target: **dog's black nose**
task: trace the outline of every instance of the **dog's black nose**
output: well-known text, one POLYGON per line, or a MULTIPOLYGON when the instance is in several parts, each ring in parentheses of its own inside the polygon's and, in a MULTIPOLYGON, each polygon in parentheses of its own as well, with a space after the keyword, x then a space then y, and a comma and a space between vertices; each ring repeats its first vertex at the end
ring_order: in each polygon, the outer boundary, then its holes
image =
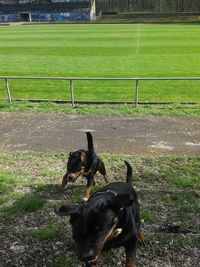
POLYGON ((87 263, 94 260, 95 258, 94 251, 91 249, 90 249, 86 251, 81 255, 81 260, 86 263, 87 263))

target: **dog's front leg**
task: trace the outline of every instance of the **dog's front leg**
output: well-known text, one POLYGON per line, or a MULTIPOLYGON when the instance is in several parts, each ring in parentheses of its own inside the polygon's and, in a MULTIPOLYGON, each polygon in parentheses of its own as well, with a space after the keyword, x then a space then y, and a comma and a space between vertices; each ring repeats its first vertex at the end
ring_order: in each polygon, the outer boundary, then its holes
POLYGON ((84 264, 83 267, 96 267, 97 266, 96 263, 92 263, 88 264, 84 264))
POLYGON ((83 196, 83 200, 86 201, 87 201, 90 195, 90 193, 92 189, 94 182, 94 176, 90 175, 91 176, 86 177, 87 181, 87 183, 83 196))
POLYGON ((68 183, 67 174, 65 174, 62 179, 62 188, 64 188, 68 186, 68 183))
POLYGON ((96 262, 92 263, 89 263, 84 265, 83 267, 96 267, 97 266, 96 262))
POLYGON ((125 246, 126 258, 126 265, 124 266, 129 267, 136 267, 136 241, 133 241, 131 242, 125 246))

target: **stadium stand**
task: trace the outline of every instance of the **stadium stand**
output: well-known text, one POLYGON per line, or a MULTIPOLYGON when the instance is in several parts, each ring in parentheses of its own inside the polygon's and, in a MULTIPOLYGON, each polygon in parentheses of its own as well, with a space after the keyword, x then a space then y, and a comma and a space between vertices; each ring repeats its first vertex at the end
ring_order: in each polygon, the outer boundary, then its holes
POLYGON ((70 1, 71 2, 66 2, 44 3, 39 4, 37 3, 15 4, 0 4, 0 22, 5 22, 26 21, 49 21, 56 20, 54 21, 75 20, 90 20, 91 6, 90 1, 82 1, 78 2, 70 1))

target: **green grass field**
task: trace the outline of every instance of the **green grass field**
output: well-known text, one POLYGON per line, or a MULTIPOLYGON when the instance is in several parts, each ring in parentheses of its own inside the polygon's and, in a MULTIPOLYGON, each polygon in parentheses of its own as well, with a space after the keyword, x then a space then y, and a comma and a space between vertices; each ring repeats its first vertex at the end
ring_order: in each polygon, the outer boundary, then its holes
MULTIPOLYGON (((0 75, 39 76, 93 77, 200 77, 200 27, 196 24, 167 24, 163 25, 139 24, 117 24, 111 25, 107 24, 101 25, 84 24, 80 25, 50 25, 8 26, 0 27, 0 75)), ((200 102, 200 81, 161 81, 145 81, 139 83, 139 101, 195 101, 200 102)), ((118 81, 76 81, 74 85, 75 99, 84 100, 134 100, 135 83, 131 81, 126 82, 118 81)), ((69 99, 69 83, 61 81, 40 81, 10 80, 11 96, 25 98, 69 99)), ((6 97, 5 81, 0 79, 0 98, 6 97)))

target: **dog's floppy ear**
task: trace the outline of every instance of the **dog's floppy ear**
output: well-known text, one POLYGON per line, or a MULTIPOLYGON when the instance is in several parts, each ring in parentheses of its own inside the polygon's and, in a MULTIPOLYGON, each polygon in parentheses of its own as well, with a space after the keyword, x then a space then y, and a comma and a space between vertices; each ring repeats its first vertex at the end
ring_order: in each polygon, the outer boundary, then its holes
POLYGON ((120 208, 127 207, 131 205, 132 205, 133 201, 133 199, 126 195, 120 195, 116 196, 116 199, 114 200, 113 201, 111 204, 112 205, 120 208))
POLYGON ((55 208, 55 213, 61 216, 73 215, 77 215, 79 211, 80 205, 66 205, 68 206, 62 205, 61 207, 57 208, 55 208))
POLYGON ((133 202, 134 200, 128 196, 126 195, 118 195, 116 196, 112 196, 111 198, 107 199, 100 199, 102 200, 97 203, 97 207, 98 209, 107 208, 105 207, 111 208, 118 209, 130 206, 133 202))
POLYGON ((130 206, 130 204, 131 206, 134 200, 129 196, 127 195, 118 195, 116 196, 112 196, 107 202, 107 206, 113 208, 118 209, 130 206))
POLYGON ((100 199, 96 204, 96 208, 99 209, 103 209, 108 206, 108 202, 104 199, 100 199))

